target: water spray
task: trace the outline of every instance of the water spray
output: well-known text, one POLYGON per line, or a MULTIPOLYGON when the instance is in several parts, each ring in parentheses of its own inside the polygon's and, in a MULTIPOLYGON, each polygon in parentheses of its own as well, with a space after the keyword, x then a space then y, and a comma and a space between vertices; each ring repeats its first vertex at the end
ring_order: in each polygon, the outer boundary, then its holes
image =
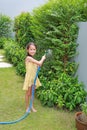
POLYGON ((46 58, 48 58, 52 57, 52 51, 53 50, 49 49, 45 51, 46 58))

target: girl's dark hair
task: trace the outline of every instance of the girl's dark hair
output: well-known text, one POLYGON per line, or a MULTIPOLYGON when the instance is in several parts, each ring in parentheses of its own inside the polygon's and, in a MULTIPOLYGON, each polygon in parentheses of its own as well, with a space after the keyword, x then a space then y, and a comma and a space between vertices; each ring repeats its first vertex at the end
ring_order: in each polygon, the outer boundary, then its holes
MULTIPOLYGON (((26 50, 28 50, 30 46, 31 45, 35 46, 37 50, 37 45, 36 47, 35 43, 31 42, 29 42, 26 47, 26 50)), ((28 55, 30 54, 27 52, 27 56, 30 56, 32 55, 28 55)))

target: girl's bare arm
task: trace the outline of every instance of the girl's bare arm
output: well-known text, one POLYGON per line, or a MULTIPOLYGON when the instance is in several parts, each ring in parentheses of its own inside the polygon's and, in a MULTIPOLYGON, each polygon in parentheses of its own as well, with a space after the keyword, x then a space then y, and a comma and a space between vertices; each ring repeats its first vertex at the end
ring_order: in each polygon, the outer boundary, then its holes
POLYGON ((44 57, 43 55, 40 61, 39 61, 29 56, 27 56, 26 61, 29 61, 34 63, 40 66, 41 66, 46 58, 45 54, 44 57))

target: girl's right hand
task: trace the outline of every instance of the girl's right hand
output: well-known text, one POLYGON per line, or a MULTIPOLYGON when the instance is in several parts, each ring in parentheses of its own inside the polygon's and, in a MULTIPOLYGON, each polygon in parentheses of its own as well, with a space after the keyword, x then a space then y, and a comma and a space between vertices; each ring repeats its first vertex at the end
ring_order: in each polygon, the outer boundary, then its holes
POLYGON ((43 57, 42 55, 43 62, 46 58, 46 56, 45 55, 43 57))

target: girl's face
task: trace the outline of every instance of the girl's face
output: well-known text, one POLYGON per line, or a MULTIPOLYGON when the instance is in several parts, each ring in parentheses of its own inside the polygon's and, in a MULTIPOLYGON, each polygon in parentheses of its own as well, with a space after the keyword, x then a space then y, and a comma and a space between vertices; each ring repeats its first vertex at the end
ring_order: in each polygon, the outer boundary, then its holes
POLYGON ((36 51, 36 47, 34 45, 30 45, 29 49, 28 50, 29 55, 31 55, 33 57, 35 55, 36 51))

